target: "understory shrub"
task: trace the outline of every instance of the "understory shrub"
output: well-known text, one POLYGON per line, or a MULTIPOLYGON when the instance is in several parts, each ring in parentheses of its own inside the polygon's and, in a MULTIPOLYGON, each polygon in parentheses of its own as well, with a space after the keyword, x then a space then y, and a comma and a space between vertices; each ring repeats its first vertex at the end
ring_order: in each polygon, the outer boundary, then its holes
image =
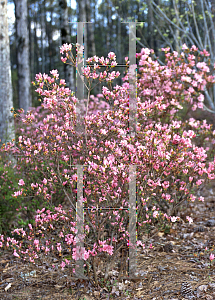
POLYGON ((0 157, 0 234, 6 234, 11 235, 11 230, 15 228, 16 228, 15 225, 19 226, 22 225, 22 221, 18 219, 18 220, 17 224, 14 223, 14 219, 17 214, 17 210, 20 206, 21 202, 22 202, 20 198, 16 198, 12 197, 12 194, 19 188, 18 184, 18 180, 22 178, 19 176, 15 169, 12 168, 10 163, 6 164, 3 160, 1 156, 0 157))
MULTIPOLYGON (((36 212, 34 229, 29 223, 29 232, 28 239, 34 244, 23 253, 14 240, 10 240, 17 256, 24 254, 33 262, 41 253, 47 255, 51 251, 58 251, 60 257, 63 247, 75 246, 75 212, 77 181, 76 165, 86 165, 83 178, 84 184, 84 205, 91 207, 91 211, 85 210, 86 221, 84 228, 89 238, 81 252, 79 258, 92 259, 92 265, 96 255, 106 252, 112 256, 114 250, 119 250, 123 243, 128 243, 128 209, 129 171, 130 165, 136 165, 137 223, 138 240, 142 232, 149 230, 151 225, 162 226, 162 230, 168 231, 171 222, 181 221, 177 214, 177 208, 187 201, 195 201, 194 189, 214 178, 214 157, 209 148, 195 147, 195 137, 214 141, 215 132, 211 132, 211 126, 205 121, 201 122, 191 119, 182 123, 176 116, 177 111, 182 108, 181 102, 186 101, 194 108, 202 106, 204 85, 214 83, 215 79, 207 74, 209 68, 203 63, 197 62, 198 71, 192 68, 195 64, 195 55, 188 52, 196 53, 195 46, 186 52, 188 62, 185 61, 185 54, 168 53, 169 49, 164 49, 167 60, 167 66, 161 66, 149 56, 153 50, 143 49, 139 55, 139 70, 137 106, 137 129, 136 136, 128 136, 129 118, 128 76, 125 76, 122 87, 116 86, 111 90, 103 87, 103 97, 112 101, 113 107, 97 114, 88 115, 85 119, 85 123, 87 135, 80 136, 74 128, 77 121, 76 106, 77 99, 71 95, 71 90, 64 88, 65 81, 60 79, 60 85, 56 82, 59 76, 56 70, 51 71, 52 78, 46 74, 37 74, 35 83, 38 87, 37 92, 44 97, 42 107, 50 111, 45 117, 32 110, 22 117, 22 122, 28 125, 24 128, 20 127, 21 132, 15 144, 10 143, 1 150, 11 152, 19 159, 18 167, 24 176, 19 181, 20 189, 14 193, 14 197, 23 199, 22 206, 32 205, 31 210, 38 204, 44 204, 43 210, 36 212), (51 205, 65 198, 71 205, 72 216, 63 217, 60 223, 57 212, 52 218, 50 210, 45 210, 45 203, 51 205), (103 230, 107 222, 112 236, 104 241, 103 230), (122 207, 124 211, 114 211, 115 207, 122 207), (39 238, 35 238, 35 232, 38 228, 37 234, 39 238), (104 207, 112 210, 102 211, 104 207)), ((19 228, 16 233, 26 238, 26 232, 19 228)), ((62 214, 66 214, 59 205, 56 209, 62 214)), ((85 75, 89 78, 90 68, 86 68, 85 75)), ((76 259, 76 248, 72 247, 74 252, 72 258, 76 259)), ((68 261, 62 261, 61 265, 63 269, 68 261)), ((94 72, 92 76, 95 80, 99 76, 94 72)), ((114 61, 114 53, 110 53, 110 58, 114 61)), ((109 82, 117 75, 112 73, 109 82)), ((204 201, 204 197, 199 197, 198 201, 204 201)), ((98 62, 95 56, 91 61, 98 62)), ((187 216, 187 221, 192 222, 191 218, 187 216)), ((139 239, 139 245, 145 247, 139 239)))

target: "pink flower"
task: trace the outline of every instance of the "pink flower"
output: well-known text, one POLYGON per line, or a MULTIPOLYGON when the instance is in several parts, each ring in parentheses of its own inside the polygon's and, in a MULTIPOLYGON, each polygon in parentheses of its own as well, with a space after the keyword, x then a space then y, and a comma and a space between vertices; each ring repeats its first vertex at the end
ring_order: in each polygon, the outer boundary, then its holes
POLYGON ((66 43, 67 44, 63 44, 60 48, 60 53, 63 54, 65 52, 71 51, 72 48, 72 44, 69 44, 69 45, 66 43))
MULTIPOLYGON (((98 186, 95 182, 95 199, 93 195, 92 182, 86 183, 90 185, 86 192, 87 196, 91 195, 95 205, 107 199, 107 191, 117 187, 118 191, 113 193, 113 198, 124 198, 122 206, 127 203, 120 187, 126 180, 127 175, 124 167, 122 168, 125 172, 120 172, 116 166, 116 157, 122 157, 125 151, 127 160, 131 154, 132 159, 131 163, 138 164, 145 163, 145 172, 149 176, 144 176, 144 180, 148 185, 141 200, 145 206, 148 200, 148 194, 156 196, 153 192, 159 185, 161 189, 175 188, 175 183, 179 185, 181 190, 193 201, 197 198, 190 194, 186 184, 195 181, 197 185, 202 183, 198 175, 205 173, 210 178, 210 172, 214 170, 214 165, 207 167, 203 162, 207 156, 203 148, 193 147, 191 139, 195 137, 196 129, 202 128, 209 129, 207 124, 201 124, 191 119, 189 124, 192 130, 184 131, 182 124, 173 120, 177 109, 182 108, 180 100, 183 94, 183 99, 193 105, 193 110, 203 105, 204 96, 199 93, 207 83, 215 81, 204 74, 208 71, 208 65, 199 61, 196 68, 195 46, 189 51, 188 47, 184 44, 182 48, 188 55, 188 63, 180 59, 185 56, 185 52, 179 56, 177 52, 170 53, 170 48, 163 49, 167 62, 166 66, 161 66, 148 55, 154 51, 144 48, 136 57, 140 59, 140 79, 137 83, 139 96, 137 101, 138 117, 142 118, 147 111, 149 118, 149 125, 142 127, 143 122, 138 123, 137 129, 143 132, 143 138, 136 142, 132 139, 126 138, 125 125, 127 121, 125 112, 129 112, 128 94, 129 84, 127 74, 123 79, 123 86, 116 86, 115 91, 103 87, 103 98, 111 98, 116 108, 113 112, 86 117, 90 124, 97 127, 98 139, 93 139, 89 153, 90 158, 87 162, 90 175, 95 174, 98 169, 104 172, 105 166, 99 167, 104 160, 104 165, 111 166, 111 171, 105 176, 98 177, 102 185, 108 182, 108 189, 101 189, 102 195, 97 196, 98 186), (155 127, 150 120, 154 121, 153 109, 158 110, 158 116, 164 110, 169 111, 173 126, 159 122, 155 127), (175 174, 174 169, 178 168, 185 181, 175 180, 173 183, 164 178, 175 174), (154 169, 158 171, 163 170, 163 174, 159 180, 155 180, 154 169), (98 141, 103 135, 107 136, 102 146, 98 141), (107 138, 113 131, 117 134, 117 138, 107 138), (178 75, 176 81, 172 82, 172 74, 178 75), (169 147, 171 142, 179 147, 169 147), (181 127, 182 131, 174 130, 181 127), (112 150, 110 154, 105 154, 112 150)), ((44 178, 41 184, 31 184, 32 189, 37 189, 35 194, 45 198, 56 191, 55 184, 59 182, 55 172, 56 166, 53 160, 58 152, 62 161, 70 161, 73 156, 79 161, 78 156, 83 149, 80 138, 75 145, 64 143, 74 125, 70 117, 77 112, 75 106, 77 99, 71 96, 71 91, 62 85, 66 82, 61 80, 59 86, 53 77, 58 77, 58 70, 51 70, 52 77, 45 74, 40 74, 36 76, 39 94, 44 96, 44 108, 50 109, 52 113, 46 116, 41 122, 36 116, 32 119, 28 113, 23 122, 29 120, 37 123, 33 132, 34 138, 26 138, 25 129, 21 128, 22 135, 19 139, 21 149, 25 148, 26 163, 31 163, 33 152, 37 159, 39 153, 45 161, 50 154, 49 170, 52 176, 49 180, 44 178), (48 146, 43 138, 52 135, 53 145, 48 146), (64 118, 60 117, 61 105, 65 113, 64 118), (53 83, 52 88, 45 90, 47 83, 53 83), (48 124, 50 119, 54 119, 56 124, 48 124), (55 150, 51 156, 49 149, 55 150), (39 131, 39 127, 41 131, 41 137, 39 131)), ((90 255, 94 256, 99 252, 105 251, 112 255, 114 248, 101 241, 99 249, 95 242, 93 250, 87 252, 84 248, 78 249, 73 249, 73 258, 87 260, 90 255)), ((110 52, 107 59, 95 57, 91 58, 87 62, 95 62, 94 72, 91 67, 85 68, 85 75, 92 79, 97 78, 97 63, 108 64, 112 67, 116 65, 114 52, 110 52)), ((66 216, 59 217, 58 213, 64 213, 61 207, 57 207, 54 215, 47 211, 36 216, 37 228, 46 229, 42 225, 49 221, 68 220, 66 216)), ((71 184, 71 189, 75 189, 77 179, 77 175, 70 174, 69 170, 63 169, 61 175, 66 177, 60 183, 66 186, 68 180, 71 184)), ((112 213, 110 217, 112 226, 119 224, 121 232, 126 231, 121 235, 125 240, 129 234, 122 225, 123 221, 118 214, 112 213)), ((72 234, 65 235, 63 228, 58 228, 57 235, 64 239, 67 244, 76 247, 76 241, 72 234)), ((119 72, 110 73, 109 69, 105 72, 100 72, 99 80, 111 81, 118 76, 119 72)), ((39 251, 39 240, 34 240, 31 232, 28 237, 32 242, 29 254, 33 263, 37 253, 30 253, 33 245, 34 251, 39 251)), ((71 45, 65 44, 61 48, 61 53, 67 57, 62 59, 65 63, 69 56, 68 51, 72 50, 71 45)), ((139 226, 152 222, 150 213, 146 207, 146 215, 140 216, 143 218, 142 222, 138 222, 139 226)), ((89 106, 89 111, 94 109, 98 112, 101 107, 91 96, 89 106)), ((48 254, 50 249, 54 249, 50 239, 42 249, 48 254)), ((175 223, 179 218, 172 216, 168 216, 159 211, 159 215, 163 216, 175 223)), ((171 194, 162 194, 163 198, 170 202, 174 201, 171 194)), ((67 222, 72 225, 71 232, 75 233, 76 222, 67 222)), ((159 217, 155 206, 152 210, 154 218, 159 217)), ((69 261, 65 260, 61 265, 63 269, 69 261)), ((21 189, 16 195, 21 195, 25 188, 21 189)), ((25 235, 24 231, 17 230, 18 234, 25 235)), ((192 218, 187 217, 188 222, 193 223, 192 218)), ((19 185, 25 185, 24 181, 20 180, 19 185)), ((56 245, 61 252, 61 243, 56 245)), ((49 224, 50 228, 54 228, 55 224, 49 224)), ((105 106, 103 108, 109 111, 110 107, 105 106)), ((80 156, 80 161, 84 160, 83 156, 80 156)), ((50 176, 46 172, 43 177, 50 176)), ((86 231, 89 231, 89 227, 85 226, 86 231)), ((207 52, 203 51, 203 55, 207 55, 207 52)), ((39 229, 37 233, 43 233, 39 229)), ((14 244, 14 240, 9 240, 14 244)))
POLYGON ((58 252, 61 252, 62 250, 61 244, 59 243, 57 243, 57 248, 58 252))
POLYGON ((65 263, 65 262, 62 261, 62 263, 60 265, 62 269, 63 271, 66 264, 65 263))
POLYGON ((15 249, 13 255, 17 257, 20 257, 17 253, 15 249))
POLYGON ((201 102, 205 101, 204 100, 204 95, 202 93, 200 96, 199 95, 197 99, 201 102))
POLYGON ((141 241, 137 241, 137 246, 139 246, 139 245, 143 247, 144 250, 145 248, 145 243, 144 245, 141 241))
POLYGON ((94 61, 97 62, 98 62, 99 58, 98 56, 94 55, 93 58, 94 61))
POLYGON ((42 182, 43 182, 44 186, 45 185, 47 184, 47 180, 44 178, 42 182))
POLYGON ((193 219, 191 217, 187 216, 186 217, 186 218, 189 222, 189 224, 193 223, 193 219))
POLYGON ((108 57, 111 59, 116 60, 116 56, 114 52, 110 52, 109 54, 108 52, 108 57))
POLYGON ((209 259, 210 257, 211 262, 213 260, 215 256, 213 256, 215 255, 211 253, 209 259))
POLYGON ((66 85, 65 80, 64 79, 60 79, 60 85, 66 85))
POLYGON ((73 248, 73 252, 72 257, 73 259, 78 260, 83 258, 85 251, 85 249, 84 248, 80 248, 78 245, 76 248, 73 248))
POLYGON ((191 48, 192 51, 197 51, 198 49, 194 44, 191 48))
POLYGON ((153 217, 156 218, 158 215, 158 211, 154 211, 153 213, 153 217))
POLYGON ((105 251, 109 253, 109 255, 112 255, 113 253, 113 246, 107 245, 103 245, 103 251, 105 251))
POLYGON ((87 260, 89 257, 89 253, 86 251, 85 250, 84 256, 84 260, 87 260))
POLYGON ((197 197, 191 194, 190 197, 191 201, 194 202, 196 198, 197 197))
POLYGON ((64 64, 67 60, 66 56, 65 58, 61 57, 61 60, 64 64))
POLYGON ((176 222, 177 221, 177 217, 173 216, 172 218, 171 216, 171 222, 176 222))
POLYGON ((39 240, 34 240, 34 244, 37 245, 39 244, 39 240))
POLYGON ((169 187, 169 181, 164 181, 162 184, 163 188, 166 189, 169 187))
POLYGON ((201 185, 203 181, 202 179, 198 179, 200 180, 196 181, 196 185, 201 185))
POLYGON ((58 79, 59 76, 58 71, 59 70, 53 70, 49 72, 54 76, 54 78, 58 79))
POLYGON ((59 237, 64 237, 64 236, 63 232, 60 232, 59 237))
POLYGON ((188 48, 185 43, 184 45, 183 43, 182 50, 184 50, 188 49, 188 48))
POLYGON ((99 57, 99 61, 103 66, 104 62, 104 58, 103 55, 100 59, 99 57))
MULTIPOLYGON (((169 52, 170 51, 170 47, 166 47, 168 48, 162 48, 161 50, 165 52, 169 52)), ((142 54, 142 51, 141 52, 142 54)))
POLYGON ((207 66, 205 62, 198 62, 196 66, 203 71, 208 72, 210 71, 209 67, 207 66))
POLYGON ((31 257, 29 259, 30 262, 35 263, 34 259, 31 257))
POLYGON ((25 185, 24 181, 22 180, 24 179, 20 179, 18 185, 22 186, 25 185))
POLYGON ((200 52, 201 55, 210 56, 209 52, 204 49, 204 50, 200 52))
POLYGON ((45 249, 46 254, 47 253, 51 250, 47 247, 45 249))
POLYGON ((70 262, 70 261, 66 259, 65 258, 65 261, 69 266, 70 262))
POLYGON ((202 110, 203 106, 203 102, 202 104, 201 102, 197 104, 198 108, 201 108, 202 110))
MULTIPOLYGON (((17 191, 19 192, 14 192, 13 196, 15 197, 21 195, 22 195, 22 191, 17 191)), ((16 210, 18 210, 17 208, 16 210)))

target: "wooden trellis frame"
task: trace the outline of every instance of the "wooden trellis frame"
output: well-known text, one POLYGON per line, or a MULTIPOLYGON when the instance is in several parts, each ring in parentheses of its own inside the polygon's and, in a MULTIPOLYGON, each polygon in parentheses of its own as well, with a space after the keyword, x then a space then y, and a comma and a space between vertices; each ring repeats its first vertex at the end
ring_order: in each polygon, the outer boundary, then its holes
MULTIPOLYGON (((133 138, 136 133, 137 92, 136 89, 137 68, 136 61, 136 22, 122 22, 125 23, 129 23, 129 62, 130 60, 129 69, 129 133, 133 138)), ((136 269, 136 239, 137 241, 136 232, 136 224, 137 220, 136 213, 136 165, 129 165, 129 278, 135 277, 136 269)), ((84 217, 83 194, 83 165, 77 165, 77 196, 76 209, 77 231, 77 235, 78 239, 76 245, 77 253, 79 249, 84 247, 83 235, 84 233, 84 217)), ((77 84, 77 93, 76 98, 79 100, 84 99, 84 84, 79 74, 83 74, 81 68, 84 67, 84 61, 83 50, 77 54, 77 61, 81 61, 81 63, 76 65, 76 72, 77 76, 76 80, 77 84)), ((77 122, 77 132, 83 134, 84 130, 83 116, 80 115, 81 110, 79 106, 81 101, 76 102, 77 122)), ((84 23, 91 23, 89 22, 77 22, 77 43, 84 47, 83 37, 84 23)), ((80 278, 85 278, 83 264, 84 266, 84 260, 76 260, 76 274, 80 278)), ((125 64, 120 66, 126 66, 125 64)))

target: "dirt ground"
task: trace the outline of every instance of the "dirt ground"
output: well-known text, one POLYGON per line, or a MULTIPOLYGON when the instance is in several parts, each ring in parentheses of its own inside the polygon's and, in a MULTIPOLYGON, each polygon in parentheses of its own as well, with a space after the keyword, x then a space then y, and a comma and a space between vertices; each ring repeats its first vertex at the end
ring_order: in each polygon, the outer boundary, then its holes
POLYGON ((210 263, 209 256, 215 244, 215 181, 214 181, 197 194, 205 197, 205 202, 194 203, 190 203, 180 211, 181 216, 185 213, 193 218, 194 222, 192 224, 175 223, 169 233, 160 232, 155 229, 150 235, 142 235, 142 241, 147 245, 153 244, 155 248, 147 250, 141 250, 137 252, 137 270, 138 274, 136 279, 130 279, 126 270, 119 280, 118 275, 120 270, 119 257, 109 273, 109 279, 103 286, 101 278, 104 261, 96 261, 97 268, 98 285, 95 284, 95 277, 93 272, 89 271, 87 280, 80 280, 73 278, 69 269, 53 271, 45 265, 35 265, 20 261, 11 254, 13 253, 3 250, 0 254, 0 269, 1 273, 0 284, 0 299, 20 299, 24 300, 43 299, 80 299, 84 300, 99 299, 170 299, 174 300, 179 299, 185 299, 181 293, 181 286, 183 282, 190 282, 195 299, 202 299, 211 300, 215 299, 215 262, 210 263), (23 274, 30 274, 25 279, 23 274), (209 250, 205 251, 206 246, 209 250))

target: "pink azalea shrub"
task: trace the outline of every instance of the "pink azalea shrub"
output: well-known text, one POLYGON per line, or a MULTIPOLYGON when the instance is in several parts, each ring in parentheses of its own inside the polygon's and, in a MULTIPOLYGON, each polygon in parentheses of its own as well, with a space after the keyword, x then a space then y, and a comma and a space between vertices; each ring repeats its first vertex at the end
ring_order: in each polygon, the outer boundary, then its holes
MULTIPOLYGON (((103 97, 114 102, 112 109, 104 107, 103 111, 86 115, 85 122, 87 136, 79 136, 75 130, 76 120, 76 100, 69 89, 64 88, 65 82, 61 79, 59 84, 55 83, 59 76, 56 70, 51 71, 52 77, 45 74, 36 74, 37 92, 44 97, 42 106, 48 112, 44 118, 39 120, 41 116, 33 111, 22 117, 23 124, 29 124, 19 137, 17 145, 9 143, 3 147, 2 151, 10 151, 17 156, 19 163, 28 168, 30 174, 37 173, 40 165, 45 167, 39 175, 38 180, 33 182, 24 177, 20 182, 20 190, 14 193, 14 197, 21 197, 26 193, 36 198, 51 202, 54 197, 58 195, 59 186, 66 200, 71 206, 70 216, 62 217, 62 227, 57 212, 53 220, 50 210, 42 213, 38 232, 45 241, 41 243, 33 233, 36 228, 30 227, 28 238, 32 243, 25 252, 21 252, 22 244, 12 239, 7 241, 7 246, 16 247, 14 255, 28 257, 32 262, 41 255, 47 255, 56 248, 59 254, 68 245, 76 246, 75 233, 75 218, 76 186, 77 178, 75 165, 86 165, 84 172, 84 202, 86 207, 91 207, 91 212, 85 211, 86 224, 84 228, 86 236, 90 237, 90 242, 86 239, 80 256, 86 260, 105 251, 111 256, 125 241, 129 242, 128 221, 128 214, 129 165, 137 165, 137 199, 138 239, 140 234, 146 227, 157 223, 174 222, 181 219, 171 213, 185 201, 195 201, 196 197, 191 191, 214 177, 214 157, 208 162, 208 150, 194 145, 193 140, 199 135, 213 141, 215 133, 210 131, 211 127, 205 121, 201 123, 191 119, 183 123, 176 118, 177 111, 182 108, 181 103, 186 100, 193 108, 202 107, 204 85, 214 83, 214 77, 206 74, 210 71, 204 63, 196 63, 195 50, 194 46, 180 55, 175 52, 171 55, 166 48, 167 66, 161 66, 149 56, 152 50, 144 49, 136 56, 140 58, 137 88, 137 130, 135 138, 128 135, 129 119, 128 76, 125 76, 123 85, 114 87, 112 91, 103 87, 103 97), (109 220, 109 229, 116 234, 104 241, 101 237, 105 225, 109 220), (52 223, 55 219, 58 229, 55 237, 51 238, 51 230, 47 231, 48 226, 54 230, 52 223), (124 211, 98 211, 102 207, 122 207, 124 211)), ((113 80, 116 74, 112 72, 110 77, 103 72, 101 76, 96 76, 97 66, 91 74, 89 66, 84 73, 87 78, 113 80)), ((95 57, 91 61, 109 64, 109 61, 95 57)), ((39 218, 36 214, 35 225, 37 226, 39 218)), ((23 229, 19 231, 25 237, 26 233, 23 229)), ((66 264, 62 259, 61 265, 63 269, 66 264)), ((114 57, 111 53, 109 59, 114 61, 114 57)), ((61 208, 56 208, 61 213, 65 214, 61 208)), ((198 201, 204 201, 204 197, 199 197, 198 201)), ((188 215, 187 221, 193 222, 188 215)), ((138 240, 138 245, 145 246, 138 240)), ((6 240, 2 235, 2 243, 6 240)), ((210 158, 214 155, 210 151, 210 158)))

